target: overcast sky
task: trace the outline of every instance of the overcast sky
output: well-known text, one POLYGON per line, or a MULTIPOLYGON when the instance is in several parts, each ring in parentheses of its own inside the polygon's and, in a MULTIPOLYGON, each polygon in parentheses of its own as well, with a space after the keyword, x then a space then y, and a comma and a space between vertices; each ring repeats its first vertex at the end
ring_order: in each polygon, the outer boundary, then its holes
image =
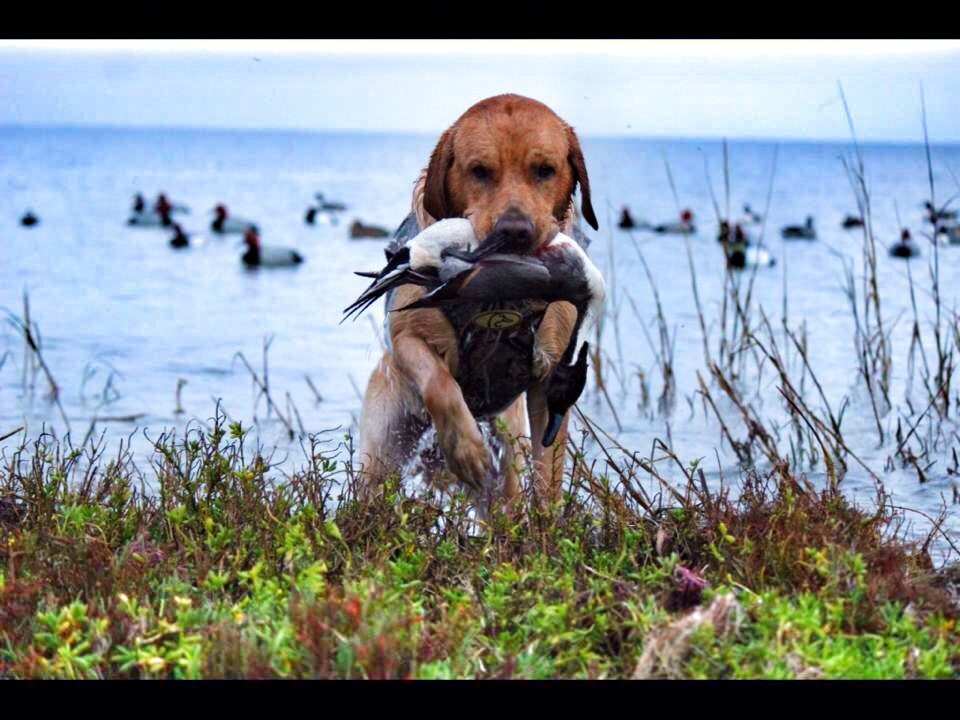
POLYGON ((184 126, 421 132, 434 133, 447 126, 474 101, 500 92, 516 92, 543 100, 585 135, 612 136, 850 139, 836 84, 842 81, 860 138, 867 140, 921 141, 920 84, 924 86, 931 140, 960 143, 960 41, 473 41, 0 41, 0 125, 67 125, 184 126))

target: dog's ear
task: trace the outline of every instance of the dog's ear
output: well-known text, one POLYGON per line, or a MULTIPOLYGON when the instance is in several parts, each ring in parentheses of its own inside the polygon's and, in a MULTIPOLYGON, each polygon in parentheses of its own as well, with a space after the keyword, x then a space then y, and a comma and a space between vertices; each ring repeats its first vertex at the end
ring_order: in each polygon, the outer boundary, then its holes
POLYGON ((591 202, 590 185, 585 163, 579 141, 572 127, 568 125, 566 129, 568 139, 569 151, 568 160, 572 168, 574 181, 579 184, 581 195, 581 213, 584 218, 594 230, 598 230, 598 223, 591 202))
POLYGON ((441 136, 431 155, 425 179, 423 201, 423 206, 427 213, 437 220, 447 217, 452 211, 446 188, 446 182, 447 174, 453 162, 453 138, 452 129, 448 129, 441 136))

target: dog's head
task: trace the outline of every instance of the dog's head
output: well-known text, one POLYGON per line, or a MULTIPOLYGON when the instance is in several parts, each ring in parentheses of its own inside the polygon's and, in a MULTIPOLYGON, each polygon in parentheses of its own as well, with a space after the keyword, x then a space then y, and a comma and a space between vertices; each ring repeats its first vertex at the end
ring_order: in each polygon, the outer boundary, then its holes
POLYGON ((576 186, 581 188, 581 215, 596 230, 598 225, 591 203, 589 181, 581 148, 574 130, 544 104, 518 95, 501 95, 486 99, 472 106, 441 136, 430 158, 423 187, 423 209, 435 219, 462 217, 470 219, 478 238, 486 238, 495 232, 509 236, 515 249, 529 251, 548 241, 566 218, 576 186))

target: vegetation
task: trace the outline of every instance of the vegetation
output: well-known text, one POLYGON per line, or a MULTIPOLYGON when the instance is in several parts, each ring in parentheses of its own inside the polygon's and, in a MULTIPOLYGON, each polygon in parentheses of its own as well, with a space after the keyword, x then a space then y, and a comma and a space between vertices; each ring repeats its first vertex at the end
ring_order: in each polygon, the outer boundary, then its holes
POLYGON ((462 496, 412 489, 397 477, 380 497, 363 499, 355 492, 347 444, 312 436, 304 445, 308 464, 290 477, 276 477, 265 457, 245 451, 243 428, 217 414, 209 427, 157 438, 149 472, 141 472, 123 447, 109 459, 96 441, 75 449, 46 435, 3 457, 0 484, 0 677, 120 678, 283 677, 371 678, 862 677, 956 677, 960 672, 956 593, 943 572, 933 572, 926 545, 905 541, 899 516, 883 501, 871 512, 853 507, 831 484, 820 490, 780 468, 764 476, 746 472, 738 496, 708 490, 700 467, 681 468, 685 487, 664 485, 653 501, 612 458, 603 473, 589 467, 575 446, 562 499, 548 507, 526 496, 522 512, 498 513, 489 526, 479 527, 462 496))

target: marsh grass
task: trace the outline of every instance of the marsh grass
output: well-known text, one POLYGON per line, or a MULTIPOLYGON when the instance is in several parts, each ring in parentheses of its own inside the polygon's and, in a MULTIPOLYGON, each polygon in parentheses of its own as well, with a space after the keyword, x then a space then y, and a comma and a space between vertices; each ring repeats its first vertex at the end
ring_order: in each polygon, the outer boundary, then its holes
POLYGON ((378 497, 360 497, 354 490, 349 437, 310 436, 303 440, 303 467, 285 476, 243 441, 247 430, 218 412, 205 427, 157 437, 149 468, 138 468, 124 445, 109 456, 98 439, 76 449, 45 434, 4 454, 0 478, 0 677, 179 678, 220 677, 440 678, 461 677, 956 677, 960 664, 951 585, 933 568, 926 545, 905 540, 902 516, 881 497, 873 510, 857 509, 832 486, 819 490, 781 466, 766 474, 744 473, 737 492, 709 490, 701 466, 683 464, 664 444, 650 462, 607 442, 607 462, 587 461, 582 439, 567 444, 571 459, 561 500, 548 508, 524 496, 522 513, 496 514, 489 525, 478 529, 463 497, 415 487, 407 478, 392 478, 378 497), (639 477, 647 471, 663 479, 655 495, 639 486, 639 477), (682 483, 666 476, 663 463, 679 466, 682 483))

